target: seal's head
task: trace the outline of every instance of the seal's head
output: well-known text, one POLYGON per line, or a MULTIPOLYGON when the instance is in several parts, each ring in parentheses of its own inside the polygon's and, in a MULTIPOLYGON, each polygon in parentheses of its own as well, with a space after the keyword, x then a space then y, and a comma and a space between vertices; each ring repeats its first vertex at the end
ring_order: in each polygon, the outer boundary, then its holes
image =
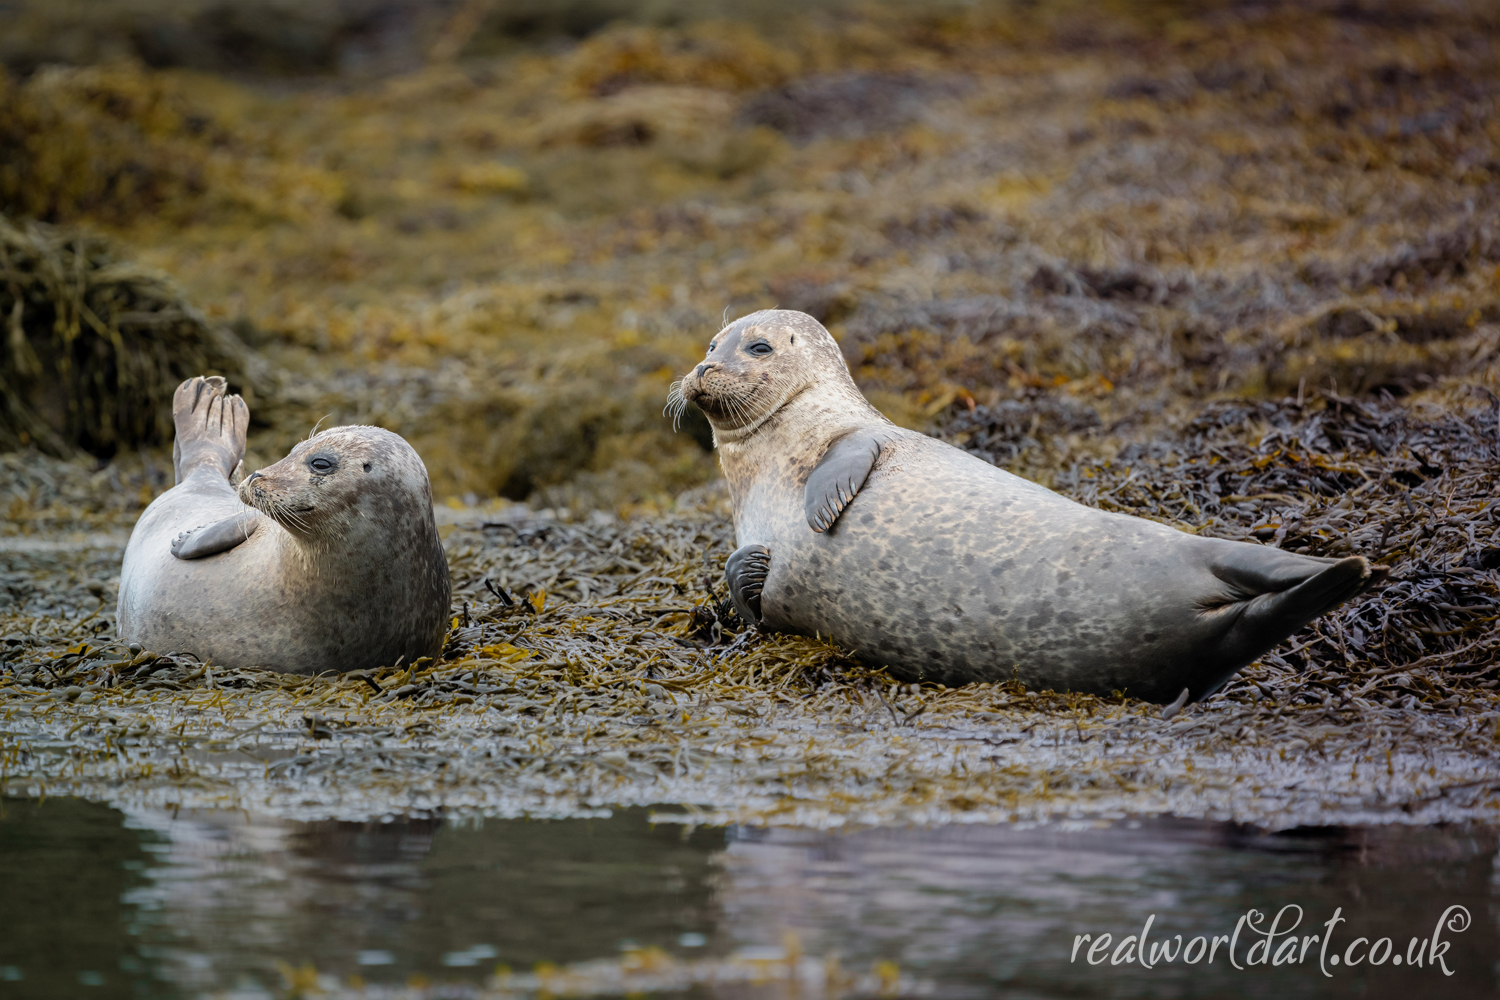
POLYGON ((806 391, 818 386, 820 398, 845 397, 850 405, 867 406, 853 382, 836 341, 818 321, 804 313, 787 310, 765 310, 744 317, 725 327, 711 340, 705 359, 674 386, 670 408, 693 403, 704 412, 714 429, 716 440, 721 443, 745 438, 806 391))
POLYGON ((300 540, 330 545, 341 540, 358 547, 367 535, 399 538, 401 529, 412 529, 432 522, 430 487, 426 469, 417 453, 399 435, 374 426, 344 426, 327 429, 298 444, 285 458, 247 477, 237 489, 242 502, 262 512, 300 540))

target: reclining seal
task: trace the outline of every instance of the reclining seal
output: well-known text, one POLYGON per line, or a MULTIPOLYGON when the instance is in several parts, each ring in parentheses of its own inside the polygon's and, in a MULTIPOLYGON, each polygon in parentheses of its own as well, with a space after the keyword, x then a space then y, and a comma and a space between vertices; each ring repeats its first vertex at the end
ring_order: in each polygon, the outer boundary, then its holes
POLYGON ((773 309, 736 320, 712 339, 706 359, 683 378, 679 394, 708 416, 731 494, 737 544, 725 570, 741 616, 771 630, 831 637, 900 678, 956 684, 1017 678, 1029 687, 1106 694, 1116 691, 1158 703, 1205 696, 1288 635, 1358 594, 1384 571, 1361 557, 1332 559, 1293 554, 1269 546, 1198 537, 1149 520, 1085 507, 926 435, 897 427, 872 407, 857 389, 834 339, 812 316, 773 309))
POLYGON ((174 399, 176 485, 151 503, 135 525, 123 559, 118 606, 119 635, 155 651, 186 652, 224 667, 259 666, 296 674, 367 669, 440 653, 451 603, 449 570, 434 522, 427 471, 418 455, 400 436, 377 427, 347 426, 327 429, 298 444, 287 457, 234 485, 245 453, 248 410, 239 395, 226 395, 223 378, 192 378, 178 387, 174 399))

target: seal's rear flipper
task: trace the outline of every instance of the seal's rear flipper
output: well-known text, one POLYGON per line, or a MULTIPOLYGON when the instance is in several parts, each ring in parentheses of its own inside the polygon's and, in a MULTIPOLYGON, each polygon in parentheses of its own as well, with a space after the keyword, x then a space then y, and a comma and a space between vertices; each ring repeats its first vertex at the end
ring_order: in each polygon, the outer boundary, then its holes
POLYGON ((1332 559, 1301 556, 1276 549, 1244 544, 1214 563, 1212 570, 1232 594, 1225 602, 1204 612, 1210 615, 1233 615, 1233 623, 1221 639, 1220 654, 1243 665, 1316 618, 1331 611, 1385 577, 1384 566, 1373 566, 1363 557, 1332 559))
POLYGON ((887 436, 880 431, 861 429, 849 434, 830 445, 809 475, 804 491, 805 515, 813 532, 827 532, 862 487, 879 456, 887 436))
POLYGON ((1279 632, 1278 639, 1337 607, 1363 590, 1369 581, 1372 568, 1363 557, 1349 557, 1319 570, 1290 589, 1266 594, 1251 600, 1241 620, 1241 626, 1266 633, 1279 632))
POLYGON ((197 468, 206 466, 218 472, 227 482, 245 455, 249 410, 239 395, 226 395, 227 384, 221 376, 193 377, 181 384, 174 394, 173 409, 175 432, 173 455, 176 481, 179 485, 197 468))
POLYGON ((207 525, 183 532, 176 537, 170 546, 173 556, 186 560, 197 559, 229 550, 247 540, 256 530, 260 523, 260 516, 253 512, 243 512, 207 525))

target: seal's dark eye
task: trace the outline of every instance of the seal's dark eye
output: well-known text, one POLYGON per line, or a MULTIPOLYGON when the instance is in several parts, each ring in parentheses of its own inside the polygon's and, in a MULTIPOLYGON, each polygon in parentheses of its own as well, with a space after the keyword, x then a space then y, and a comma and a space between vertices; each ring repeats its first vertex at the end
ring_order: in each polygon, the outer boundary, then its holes
POLYGON ((707 349, 706 356, 712 354, 716 348, 716 343, 711 343, 707 349))
POLYGON ((336 456, 325 454, 318 454, 311 457, 308 461, 308 467, 314 474, 325 475, 331 473, 337 468, 338 462, 336 456))
POLYGON ((746 351, 755 356, 765 356, 773 353, 774 349, 770 344, 764 341, 757 341, 747 346, 746 351))

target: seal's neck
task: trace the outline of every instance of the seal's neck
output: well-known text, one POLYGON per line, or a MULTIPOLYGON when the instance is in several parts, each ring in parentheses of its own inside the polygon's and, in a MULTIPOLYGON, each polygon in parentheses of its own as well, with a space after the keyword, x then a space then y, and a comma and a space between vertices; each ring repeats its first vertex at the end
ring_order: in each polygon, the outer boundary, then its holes
POLYGON ((308 579, 327 579, 337 575, 356 578, 376 570, 391 560, 393 539, 409 539, 421 525, 407 526, 405 519, 388 514, 383 520, 372 516, 359 505, 355 505, 328 516, 311 531, 297 532, 281 525, 279 546, 286 564, 308 579))
POLYGON ((803 462, 810 469, 832 442, 857 428, 891 423, 868 402, 845 373, 843 378, 827 379, 808 385, 759 420, 729 433, 715 429, 715 439, 722 466, 729 481, 732 496, 742 496, 754 480, 775 465, 787 467, 803 462))
POLYGON ((317 536, 292 532, 280 524, 276 524, 276 546, 281 558, 280 563, 288 579, 299 579, 306 585, 333 578, 339 573, 347 571, 344 546, 317 536))

